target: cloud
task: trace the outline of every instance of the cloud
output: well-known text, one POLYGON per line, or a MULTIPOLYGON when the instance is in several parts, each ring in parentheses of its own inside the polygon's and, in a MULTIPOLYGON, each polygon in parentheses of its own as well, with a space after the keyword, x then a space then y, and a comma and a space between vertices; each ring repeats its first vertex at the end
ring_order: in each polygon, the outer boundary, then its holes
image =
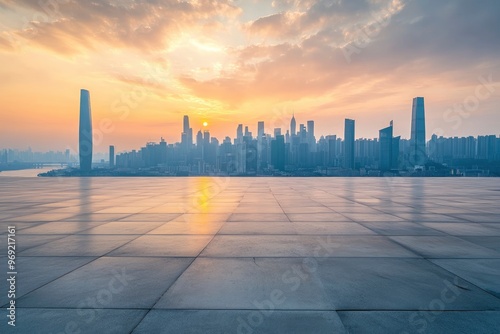
POLYGON ((357 90, 370 97, 362 87, 383 90, 375 92, 380 99, 380 93, 393 94, 400 86, 413 87, 434 81, 467 82, 475 81, 478 76, 485 71, 498 73, 500 62, 495 55, 500 54, 500 22, 497 17, 500 7, 500 3, 493 0, 486 1, 480 6, 467 1, 432 1, 372 0, 368 1, 309 1, 307 6, 300 2, 287 2, 278 6, 289 6, 288 10, 255 20, 244 25, 244 30, 252 36, 259 35, 263 38, 251 45, 234 50, 236 69, 220 77, 203 81, 184 76, 179 80, 199 96, 221 100, 231 105, 240 104, 252 99, 264 99, 274 101, 290 101, 339 94, 349 95, 357 90), (355 48, 356 52, 346 56, 346 46, 355 48))
POLYGON ((165 1, 153 0, 121 1, 86 1, 66 0, 62 1, 8 0, 0 0, 0 5, 13 9, 20 9, 32 11, 33 18, 30 22, 30 35, 26 29, 19 30, 20 34, 34 43, 64 54, 78 53, 88 49, 95 50, 103 47, 128 48, 140 50, 147 53, 167 48, 172 40, 182 36, 188 30, 205 31, 217 27, 217 22, 239 14, 239 9, 228 0, 216 1, 203 0, 199 1, 183 1, 169 0, 165 1))
POLYGON ((0 49, 2 49, 13 50, 14 48, 12 41, 12 36, 5 34, 0 34, 0 49))

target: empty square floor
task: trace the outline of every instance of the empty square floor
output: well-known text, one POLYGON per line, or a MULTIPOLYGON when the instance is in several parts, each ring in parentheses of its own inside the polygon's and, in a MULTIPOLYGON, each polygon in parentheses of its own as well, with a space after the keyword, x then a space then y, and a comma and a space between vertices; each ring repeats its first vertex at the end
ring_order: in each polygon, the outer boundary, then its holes
POLYGON ((302 333, 498 333, 500 324, 500 178, 254 178, 208 177, 164 178, 50 178, 4 177, 0 176, 0 259, 3 272, 0 282, 1 333, 302 333), (15 245, 15 264, 8 270, 9 244, 15 245), (15 328, 8 324, 11 301, 15 301, 15 328), (7 279, 16 271, 14 287, 7 279), (15 287, 15 298, 7 292, 15 287), (9 227, 15 230, 9 241, 9 227))

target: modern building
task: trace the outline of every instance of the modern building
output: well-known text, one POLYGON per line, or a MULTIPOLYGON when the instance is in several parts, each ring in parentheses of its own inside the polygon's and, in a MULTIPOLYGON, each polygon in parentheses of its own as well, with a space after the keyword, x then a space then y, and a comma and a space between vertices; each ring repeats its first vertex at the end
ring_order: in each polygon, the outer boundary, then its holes
POLYGON ((274 137, 276 138, 271 141, 271 162, 274 168, 278 170, 283 171, 285 170, 285 145, 284 136, 280 134, 279 134, 274 137))
POLYGON ((309 148, 309 149, 311 152, 315 152, 316 150, 316 139, 314 133, 314 122, 313 120, 309 120, 308 122, 307 120, 307 141, 309 148))
POLYGON ((412 114, 411 132, 410 143, 410 147, 409 162, 410 166, 423 166, 427 160, 426 149, 426 141, 425 120, 424 97, 416 97, 413 99, 412 114))
POLYGON ((90 172, 92 168, 93 139, 92 132, 91 106, 90 101, 90 95, 88 90, 81 89, 80 96, 80 107, 79 130, 79 148, 80 170, 83 172, 90 172))
POLYGON ((257 132, 257 169, 260 169, 262 164, 263 159, 262 155, 263 151, 263 142, 265 130, 264 129, 264 121, 258 121, 257 132))
POLYGON ((188 115, 184 115, 183 120, 183 131, 181 137, 181 142, 184 146, 184 147, 189 149, 192 147, 193 143, 193 132, 189 122, 189 117, 188 115))
POLYGON ((241 143, 243 139, 243 124, 238 124, 237 130, 236 141, 240 143, 241 143))
POLYGON ((257 139, 262 139, 262 137, 264 134, 264 121, 259 121, 258 124, 257 139))
POLYGON ((343 148, 344 156, 343 167, 347 169, 354 169, 354 163, 355 141, 355 121, 351 119, 345 119, 344 136, 344 150, 343 148))
POLYGON ((295 136, 296 134, 296 121, 293 113, 290 125, 290 132, 292 136, 295 136))
POLYGON ((399 162, 399 145, 400 137, 393 137, 393 121, 391 121, 390 126, 380 130, 379 133, 379 169, 383 171, 387 171, 393 169, 397 169, 399 162))
POLYGON ((113 145, 110 145, 109 148, 109 167, 112 168, 115 166, 115 149, 113 145))

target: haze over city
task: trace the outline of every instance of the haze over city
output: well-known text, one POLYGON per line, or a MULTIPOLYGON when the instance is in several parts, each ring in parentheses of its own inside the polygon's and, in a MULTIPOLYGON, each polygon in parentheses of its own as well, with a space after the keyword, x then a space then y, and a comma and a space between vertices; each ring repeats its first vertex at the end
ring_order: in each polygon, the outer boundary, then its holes
POLYGON ((265 119, 267 133, 278 127, 287 128, 292 112, 300 123, 314 118, 318 136, 332 134, 343 135, 344 118, 356 119, 356 137, 375 138, 390 119, 395 121, 395 135, 410 138, 411 98, 425 95, 427 139, 434 133, 447 136, 498 134, 499 60, 499 4, 495 1, 482 1, 481 6, 469 1, 242 1, 192 2, 100 1, 94 2, 58 1, 48 2, 0 0, 0 62, 9 65, 0 67, 1 109, 0 141, 3 147, 64 150, 78 145, 77 135, 79 90, 83 87, 91 91, 94 129, 105 126, 110 128, 96 147, 96 151, 106 152, 108 145, 116 145, 118 150, 130 150, 162 137, 169 142, 178 142, 181 130, 179 121, 185 113, 190 115, 192 127, 197 132, 206 121, 212 136, 222 139, 227 135, 234 136, 237 123, 247 124, 256 133, 258 120, 265 119))

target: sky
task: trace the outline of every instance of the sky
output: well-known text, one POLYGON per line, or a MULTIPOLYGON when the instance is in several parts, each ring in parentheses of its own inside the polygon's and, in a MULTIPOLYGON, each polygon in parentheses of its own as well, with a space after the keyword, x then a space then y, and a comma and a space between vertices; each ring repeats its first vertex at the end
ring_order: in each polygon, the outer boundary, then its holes
POLYGON ((79 93, 82 88, 90 90, 95 150, 105 152, 109 145, 115 145, 117 152, 139 148, 149 141, 158 142, 162 136, 169 144, 180 141, 183 115, 189 115, 194 133, 205 128, 221 141, 226 135, 235 138, 238 123, 246 124, 255 135, 258 121, 264 120, 266 133, 273 133, 274 128, 287 129, 293 113, 298 125, 314 119, 316 138, 334 133, 343 138, 344 118, 356 119, 356 137, 373 138, 394 119, 394 134, 409 139, 412 98, 418 96, 425 97, 427 137, 435 133, 446 137, 491 134, 500 135, 500 19, 500 2, 496 0, 469 1, 465 0, 278 0, 218 1, 136 0, 0 0, 0 148, 31 148, 37 151, 70 149, 76 151, 78 140, 79 93))

